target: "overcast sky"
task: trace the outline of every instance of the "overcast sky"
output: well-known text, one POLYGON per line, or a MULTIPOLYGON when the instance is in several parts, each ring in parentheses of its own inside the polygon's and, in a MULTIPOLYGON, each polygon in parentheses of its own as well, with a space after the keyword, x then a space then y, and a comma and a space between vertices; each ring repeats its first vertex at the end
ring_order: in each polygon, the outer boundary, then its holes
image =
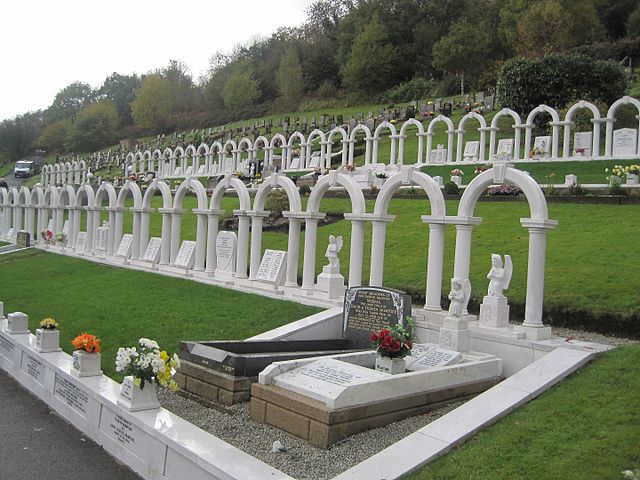
POLYGON ((181 60, 189 66, 195 80, 207 69, 209 57, 218 50, 229 51, 233 46, 258 36, 267 36, 282 26, 297 26, 306 19, 306 9, 314 0, 240 0, 236 1, 202 0, 114 0, 98 2, 83 0, 11 0, 2 4, 3 21, 0 30, 2 73, 0 77, 0 121, 28 111, 47 108, 61 89, 75 81, 87 82, 95 89, 114 71, 122 74, 143 73, 165 66, 172 59, 181 60))

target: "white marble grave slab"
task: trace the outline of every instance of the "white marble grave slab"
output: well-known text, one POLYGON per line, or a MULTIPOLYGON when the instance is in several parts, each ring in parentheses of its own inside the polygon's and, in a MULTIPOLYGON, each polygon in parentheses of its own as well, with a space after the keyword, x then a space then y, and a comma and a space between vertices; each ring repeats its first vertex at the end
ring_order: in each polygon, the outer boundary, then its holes
POLYGON ((509 138, 507 139, 499 139, 497 148, 496 153, 496 157, 501 158, 512 159, 513 155, 514 139, 509 138))
POLYGON ((538 158, 549 158, 550 154, 551 140, 551 136, 539 136, 535 137, 533 147, 534 151, 536 150, 539 152, 533 157, 538 158))
POLYGON ((298 157, 296 157, 292 159, 289 169, 295 170, 300 169, 300 160, 302 160, 298 157))
POLYGON ((216 272, 235 272, 235 266, 237 242, 237 236, 235 232, 225 231, 220 231, 216 238, 216 272))
POLYGON ((638 130, 629 128, 619 129, 613 131, 613 144, 612 155, 615 157, 622 157, 635 156, 637 152, 637 142, 638 130))
POLYGON ((157 263, 160 259, 160 255, 161 249, 162 239, 158 237, 150 237, 147 247, 143 256, 142 260, 146 262, 157 263))
POLYGON ((574 135, 574 142, 573 155, 576 156, 587 157, 591 157, 592 144, 593 134, 592 132, 576 132, 574 135))
POLYGON ((265 251, 257 272, 256 277, 257 280, 276 284, 283 284, 284 268, 286 257, 286 252, 284 251, 267 249, 265 251))
POLYGON ((9 239, 13 239, 16 235, 14 228, 10 228, 7 233, 7 238, 9 239))
POLYGON ((101 227, 96 228, 95 249, 97 251, 105 252, 107 247, 107 240, 109 231, 109 227, 101 227))
POLYGON ((443 148, 438 148, 434 150, 431 150, 430 157, 430 163, 437 164, 442 164, 446 163, 447 157, 447 149, 443 148))
POLYGON ((80 231, 77 236, 76 247, 76 253, 81 253, 79 254, 85 253, 86 249, 87 236, 87 232, 84 232, 80 231))
POLYGON ((191 269, 193 268, 195 259, 195 255, 194 254, 196 246, 196 241, 189 241, 185 240, 182 243, 175 260, 174 266, 182 268, 191 269))
POLYGON ((435 347, 428 350, 416 358, 411 363, 407 362, 407 369, 412 371, 421 370, 435 369, 439 367, 456 364, 462 360, 462 354, 455 351, 435 347))
POLYGON ((53 219, 49 219, 49 220, 48 224, 47 229, 53 232, 54 219, 53 221, 53 219))
POLYGON ((56 373, 54 387, 54 395, 69 407, 83 417, 86 417, 89 401, 89 397, 87 393, 81 389, 77 387, 74 383, 63 376, 56 373))
POLYGON ((318 168, 320 167, 320 163, 321 157, 319 156, 312 156, 310 158, 308 167, 311 168, 318 168))
POLYGON ((372 380, 388 378, 387 374, 372 369, 330 358, 322 358, 289 371, 275 377, 273 383, 278 386, 285 388, 329 404, 349 387, 369 382, 372 380))
POLYGON ((131 248, 133 240, 133 234, 124 234, 115 254, 115 256, 127 258, 131 255, 131 248))
POLYGON ((37 382, 42 385, 44 384, 46 369, 45 365, 34 356, 28 354, 27 352, 23 351, 22 354, 21 368, 28 376, 32 378, 37 382))
POLYGON ((479 145, 479 141, 467 141, 465 145, 463 156, 465 161, 474 161, 478 159, 479 145))
POLYGON ((69 233, 69 220, 65 220, 63 225, 62 232, 64 235, 68 237, 69 233))

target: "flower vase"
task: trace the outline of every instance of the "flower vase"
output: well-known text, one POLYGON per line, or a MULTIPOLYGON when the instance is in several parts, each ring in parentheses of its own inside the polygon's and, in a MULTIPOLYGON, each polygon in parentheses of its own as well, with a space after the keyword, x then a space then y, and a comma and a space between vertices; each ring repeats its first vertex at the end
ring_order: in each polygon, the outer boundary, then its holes
POLYGON ((454 176, 451 176, 450 180, 459 187, 460 186, 462 182, 461 177, 457 175, 452 175, 454 176))
POLYGON ((39 327, 36 331, 34 350, 40 353, 45 353, 61 351, 59 345, 60 331, 56 329, 40 329, 39 327))
POLYGON ((391 374, 395 374, 404 373, 406 370, 406 363, 404 358, 392 358, 384 356, 378 355, 376 358, 375 366, 375 370, 382 372, 391 374))
POLYGON ((620 185, 622 184, 622 180, 620 176, 615 175, 611 175, 609 178, 609 185, 612 186, 616 185, 620 185))
POLYGON ((157 398, 157 394, 156 385, 152 382, 145 382, 144 389, 134 383, 134 376, 125 376, 121 385, 121 389, 120 394, 117 400, 117 404, 131 412, 160 408, 160 405, 157 398))
POLYGON ((629 185, 638 185, 639 183, 639 178, 638 174, 634 174, 628 173, 626 176, 626 184, 629 185))
POLYGON ((83 350, 75 350, 73 353, 73 361, 71 370, 71 374, 77 377, 83 377, 101 375, 102 373, 100 368, 101 364, 101 354, 98 352, 87 352, 83 350))

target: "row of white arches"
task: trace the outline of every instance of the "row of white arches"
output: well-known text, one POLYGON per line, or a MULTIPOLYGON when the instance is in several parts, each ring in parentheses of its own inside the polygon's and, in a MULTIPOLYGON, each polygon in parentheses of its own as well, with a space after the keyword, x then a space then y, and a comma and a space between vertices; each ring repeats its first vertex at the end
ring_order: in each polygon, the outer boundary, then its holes
MULTIPOLYGON (((282 149, 280 170, 301 170, 317 168, 331 169, 334 143, 338 138, 343 146, 339 152, 342 166, 354 164, 356 142, 364 141, 364 164, 413 165, 419 166, 432 164, 433 139, 438 125, 445 124, 447 139, 446 163, 464 162, 465 128, 470 121, 478 121, 479 143, 477 162, 493 161, 496 156, 500 120, 504 117, 511 118, 513 134, 513 161, 526 161, 533 144, 532 134, 538 114, 548 114, 551 118, 550 126, 552 131, 549 160, 571 159, 571 133, 575 114, 584 108, 592 113, 592 132, 591 159, 613 158, 613 129, 618 109, 626 104, 636 108, 639 125, 636 134, 636 151, 630 158, 640 157, 640 143, 637 138, 640 127, 640 101, 627 95, 612 104, 604 118, 593 103, 581 100, 569 108, 563 120, 555 109, 542 104, 531 111, 524 122, 518 113, 507 108, 498 111, 489 125, 482 115, 471 112, 462 117, 456 129, 451 119, 442 115, 436 116, 425 128, 422 123, 410 118, 398 128, 392 122, 382 121, 373 132, 364 124, 358 124, 348 132, 343 127, 337 127, 326 133, 316 128, 306 137, 300 132, 293 132, 287 140, 283 134, 276 134, 270 139, 260 135, 253 141, 245 137, 238 141, 228 140, 223 144, 219 142, 181 147, 140 151, 110 158, 108 162, 117 165, 125 164, 125 174, 154 172, 156 177, 162 179, 195 176, 217 176, 237 172, 248 172, 252 163, 263 162, 263 168, 273 167, 276 160, 276 149, 282 149), (406 158, 405 148, 411 126, 418 130, 414 134, 417 144, 416 158, 406 158), (386 133, 391 141, 388 158, 383 158, 378 146, 386 133), (601 125, 605 124, 605 137, 604 154, 600 154, 601 125), (312 151, 319 143, 319 151, 312 151)), ((43 171, 43 185, 71 183, 66 164, 55 171, 56 166, 43 171)), ((73 175, 73 183, 77 183, 78 175, 73 175)))
POLYGON ((285 289, 305 291, 312 295, 316 287, 316 254, 318 223, 326 215, 320 211, 320 202, 330 187, 341 186, 351 199, 351 212, 343 214, 351 224, 348 284, 354 286, 362 284, 365 222, 372 222, 370 285, 381 287, 383 280, 386 226, 396 218, 387 212, 391 198, 400 187, 413 185, 427 192, 429 209, 421 218, 429 226, 429 236, 425 310, 440 311, 441 307, 445 228, 448 223, 456 227, 454 276, 463 279, 469 278, 472 228, 483 220, 474 216, 475 205, 482 193, 492 184, 506 182, 516 184, 528 198, 532 218, 521 219, 521 223, 530 232, 530 243, 525 324, 534 327, 542 326, 542 312, 546 234, 556 223, 549 220, 545 197, 534 179, 519 170, 499 165, 475 177, 464 192, 456 216, 447 216, 445 201, 440 188, 433 178, 414 167, 407 166, 385 183, 378 194, 373 212, 367 212, 364 196, 356 181, 349 175, 334 170, 320 179, 311 194, 304 210, 299 192, 292 180, 281 174, 274 174, 261 184, 252 201, 245 184, 234 175, 225 175, 208 198, 205 188, 196 179, 184 179, 173 196, 168 183, 155 179, 144 194, 135 182, 127 181, 118 192, 109 182, 103 182, 97 190, 84 183, 76 189, 70 186, 0 189, 0 205, 2 209, 0 234, 6 239, 19 230, 27 230, 38 240, 41 231, 50 224, 56 233, 61 232, 65 216, 69 218, 67 248, 73 251, 77 241, 83 213, 87 215, 87 253, 95 255, 94 240, 102 212, 108 212, 110 227, 105 254, 112 255, 123 237, 124 215, 127 209, 133 214, 131 260, 139 259, 147 248, 152 214, 156 209, 163 219, 159 265, 174 266, 180 245, 184 198, 188 191, 195 195, 197 206, 191 210, 197 216, 194 275, 215 275, 217 261, 216 248, 219 220, 226 213, 221 207, 222 196, 231 189, 238 198, 239 207, 232 212, 238 219, 237 244, 234 280, 238 282, 255 282, 262 253, 262 221, 270 213, 264 210, 266 198, 273 189, 284 189, 289 201, 289 211, 283 213, 289 224, 285 289), (298 264, 302 222, 305 222, 302 285, 298 284, 298 264), (156 194, 162 195, 161 208, 152 208, 151 198, 156 194), (128 196, 133 199, 133 207, 125 207, 128 196))

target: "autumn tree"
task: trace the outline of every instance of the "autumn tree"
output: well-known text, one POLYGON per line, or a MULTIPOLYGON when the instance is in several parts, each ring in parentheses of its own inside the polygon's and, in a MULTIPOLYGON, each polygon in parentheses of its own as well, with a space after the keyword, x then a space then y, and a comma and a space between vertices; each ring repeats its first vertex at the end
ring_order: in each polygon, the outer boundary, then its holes
POLYGON ((296 52, 292 47, 286 51, 282 57, 279 68, 277 72, 276 77, 283 103, 283 108, 288 108, 295 109, 303 93, 303 83, 302 68, 296 52))
POLYGON ((249 71, 242 70, 234 73, 229 77, 224 86, 222 93, 222 97, 226 108, 231 110, 244 108, 255 103, 259 96, 259 92, 257 83, 249 71))
POLYGON ((79 152, 92 152, 113 144, 117 139, 118 117, 116 106, 113 102, 107 100, 103 100, 90 105, 78 113, 71 129, 68 142, 70 151, 79 152))
POLYGON ((55 153, 65 152, 65 143, 70 133, 72 125, 69 120, 61 120, 46 126, 34 144, 48 152, 55 153))

